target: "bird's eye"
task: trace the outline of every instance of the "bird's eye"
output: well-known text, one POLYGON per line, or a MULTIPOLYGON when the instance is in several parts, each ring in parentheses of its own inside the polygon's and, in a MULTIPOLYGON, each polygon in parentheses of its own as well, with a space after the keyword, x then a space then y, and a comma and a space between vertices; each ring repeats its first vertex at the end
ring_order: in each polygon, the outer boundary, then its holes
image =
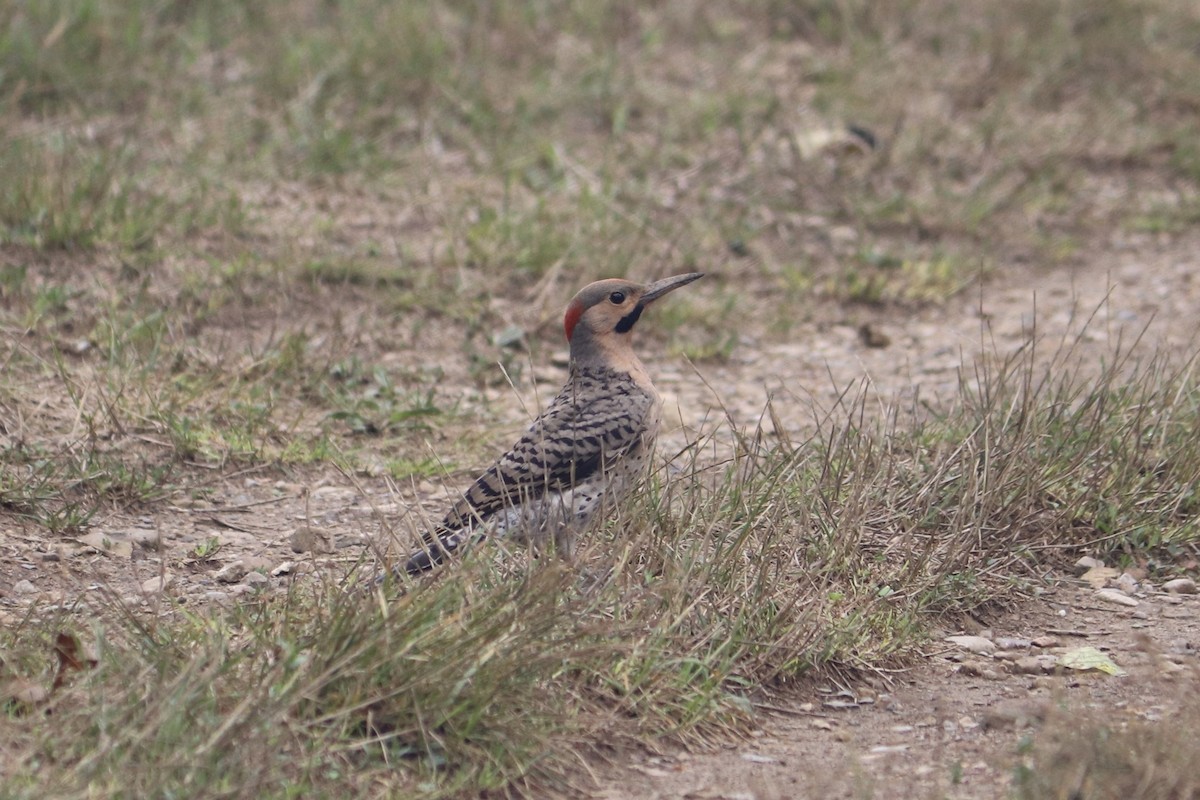
POLYGON ((612 303, 619 305, 625 301, 625 293, 618 291, 614 291, 616 292, 611 293, 609 298, 612 303))

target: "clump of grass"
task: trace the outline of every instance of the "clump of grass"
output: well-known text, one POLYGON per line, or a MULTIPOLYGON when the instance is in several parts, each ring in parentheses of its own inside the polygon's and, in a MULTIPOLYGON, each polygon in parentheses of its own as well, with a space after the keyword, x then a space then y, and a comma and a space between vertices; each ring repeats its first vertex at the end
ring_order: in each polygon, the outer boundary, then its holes
POLYGON ((85 441, 66 443, 57 453, 38 447, 19 446, 5 449, 0 457, 3 474, 0 478, 0 509, 37 524, 54 534, 73 533, 84 529, 98 510, 109 505, 137 506, 164 496, 172 478, 172 464, 168 461, 135 457, 123 458, 118 454, 91 446, 85 441))
MULTIPOLYGON (((7 785, 58 796, 174 793, 200 785, 213 795, 320 793, 451 795, 488 789, 525 792, 570 791, 574 760, 594 746, 663 737, 692 742, 742 731, 760 698, 804 676, 904 660, 940 618, 1004 600, 1034 581, 1044 562, 1038 548, 1193 546, 1197 539, 1194 487, 1200 484, 1200 391, 1188 370, 1152 363, 1139 370, 1120 358, 1095 375, 1067 369, 1061 358, 1043 373, 1030 346, 1011 358, 985 361, 964 377, 960 402, 941 416, 871 421, 861 403, 848 403, 827 413, 811 441, 774 440, 760 428, 695 442, 674 479, 655 486, 583 549, 580 570, 487 546, 433 576, 384 590, 346 593, 333 574, 214 617, 175 612, 151 621, 108 600, 95 607, 103 664, 55 696, 53 718, 30 714, 15 720, 7 785)), ((26 675, 35 675, 52 627, 72 622, 31 618, 2 639, 26 675)))

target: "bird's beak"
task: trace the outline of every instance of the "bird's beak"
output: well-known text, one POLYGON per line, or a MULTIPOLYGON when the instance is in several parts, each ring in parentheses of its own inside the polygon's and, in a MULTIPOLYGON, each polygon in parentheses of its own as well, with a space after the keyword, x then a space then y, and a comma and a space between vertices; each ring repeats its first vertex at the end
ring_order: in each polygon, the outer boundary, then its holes
POLYGON ((657 281, 647 286, 639 301, 643 304, 648 304, 662 296, 676 289, 703 277, 703 273, 697 272, 674 276, 657 281))

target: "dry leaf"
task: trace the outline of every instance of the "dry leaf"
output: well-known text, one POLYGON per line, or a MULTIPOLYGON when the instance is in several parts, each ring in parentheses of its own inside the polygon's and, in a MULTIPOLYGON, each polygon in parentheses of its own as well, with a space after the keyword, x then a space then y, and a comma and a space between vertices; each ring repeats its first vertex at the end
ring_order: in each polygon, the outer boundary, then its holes
POLYGON ((1060 656, 1059 662, 1062 666, 1072 669, 1083 671, 1098 671, 1115 676, 1122 676, 1128 673, 1120 667, 1108 656, 1095 647, 1085 646, 1070 650, 1060 656))
POLYGON ((59 632, 56 637, 54 648, 59 660, 51 690, 55 690, 64 685, 68 672, 79 671, 94 668, 98 662, 91 654, 86 653, 76 637, 67 633, 59 632))

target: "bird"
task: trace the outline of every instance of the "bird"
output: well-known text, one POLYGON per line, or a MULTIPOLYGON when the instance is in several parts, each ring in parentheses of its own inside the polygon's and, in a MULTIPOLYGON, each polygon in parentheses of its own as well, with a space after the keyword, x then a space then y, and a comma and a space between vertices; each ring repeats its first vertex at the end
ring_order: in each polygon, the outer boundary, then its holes
POLYGON ((540 551, 552 542, 558 555, 572 562, 580 535, 610 516, 632 492, 646 472, 660 426, 662 401, 632 345, 632 332, 646 308, 669 293, 704 276, 694 271, 645 284, 615 277, 590 283, 576 294, 566 308, 563 324, 570 351, 567 383, 522 436, 460 495, 439 524, 424 533, 421 546, 404 563, 402 571, 410 576, 422 574, 489 537, 507 538, 540 551))

